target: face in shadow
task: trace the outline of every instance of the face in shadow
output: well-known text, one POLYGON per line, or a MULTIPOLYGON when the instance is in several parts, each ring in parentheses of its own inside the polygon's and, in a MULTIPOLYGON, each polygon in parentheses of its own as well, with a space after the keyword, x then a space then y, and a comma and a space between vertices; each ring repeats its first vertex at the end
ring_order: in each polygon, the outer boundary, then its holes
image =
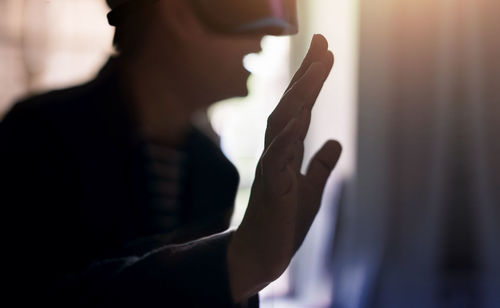
POLYGON ((178 91, 182 93, 185 101, 192 105, 193 109, 202 109, 219 100, 248 95, 247 80, 250 74, 243 66, 243 59, 247 54, 259 52, 261 48, 262 35, 244 35, 238 36, 218 33, 211 30, 202 24, 189 2, 184 0, 161 0, 154 3, 151 7, 151 21, 148 39, 150 48, 156 49, 155 55, 158 59, 157 65, 165 70, 167 81, 174 83, 178 91))

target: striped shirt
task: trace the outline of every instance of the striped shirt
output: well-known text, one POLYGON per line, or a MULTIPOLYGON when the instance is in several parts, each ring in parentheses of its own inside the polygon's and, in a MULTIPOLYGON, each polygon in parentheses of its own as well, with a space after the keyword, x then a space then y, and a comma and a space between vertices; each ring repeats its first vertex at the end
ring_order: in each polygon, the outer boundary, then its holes
POLYGON ((181 223, 181 201, 183 190, 185 187, 185 173, 186 155, 183 151, 176 150, 161 144, 155 143, 148 143, 146 147, 146 157, 148 164, 148 192, 150 196, 151 203, 149 207, 150 225, 151 230, 156 233, 163 233, 172 231, 179 227, 181 223))

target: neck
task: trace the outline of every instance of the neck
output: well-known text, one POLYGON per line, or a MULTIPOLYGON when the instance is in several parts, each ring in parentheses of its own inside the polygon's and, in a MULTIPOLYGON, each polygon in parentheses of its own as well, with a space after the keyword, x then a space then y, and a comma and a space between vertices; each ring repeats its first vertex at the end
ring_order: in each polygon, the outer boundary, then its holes
POLYGON ((168 74, 159 63, 154 63, 155 57, 146 57, 148 56, 134 59, 122 59, 124 81, 127 90, 131 95, 136 112, 140 131, 146 139, 165 144, 174 147, 178 147, 182 145, 191 126, 191 117, 194 111, 190 107, 189 103, 183 98, 175 79, 169 78, 168 74))

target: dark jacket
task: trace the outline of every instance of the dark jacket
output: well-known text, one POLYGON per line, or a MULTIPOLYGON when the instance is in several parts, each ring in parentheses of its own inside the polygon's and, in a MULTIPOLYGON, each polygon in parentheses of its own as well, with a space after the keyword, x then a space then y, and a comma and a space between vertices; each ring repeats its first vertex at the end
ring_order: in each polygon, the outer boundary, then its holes
MULTIPOLYGON (((188 163, 186 194, 182 203, 181 228, 155 235, 149 226, 147 184, 147 173, 144 162, 144 142, 138 133, 130 103, 122 96, 114 64, 108 64, 94 81, 78 87, 53 92, 32 98, 15 105, 0 124, 0 170, 2 222, 4 250, 4 292, 18 301, 68 307, 82 306, 191 307, 231 307, 227 268, 226 249, 232 232, 224 232, 228 227, 238 183, 238 174, 234 167, 224 156, 218 147, 201 132, 193 128, 185 145, 188 163)), ((258 307, 258 296, 250 300, 250 307, 258 307)))

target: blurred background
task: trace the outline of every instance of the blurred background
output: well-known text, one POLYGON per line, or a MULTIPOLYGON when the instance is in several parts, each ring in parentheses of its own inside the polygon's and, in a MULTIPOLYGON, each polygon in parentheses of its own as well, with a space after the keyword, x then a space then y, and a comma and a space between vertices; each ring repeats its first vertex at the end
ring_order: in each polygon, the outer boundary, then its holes
MULTIPOLYGON (((245 65, 253 74, 248 83, 251 94, 247 98, 220 102, 198 118, 197 122, 208 122, 221 138, 221 147, 240 172, 241 180, 232 225, 238 225, 245 210, 256 164, 262 152, 267 117, 274 108, 303 57, 314 32, 326 35, 335 56, 335 66, 315 106, 312 125, 306 140, 305 166, 322 143, 331 138, 339 140, 345 151, 327 186, 322 207, 304 243, 284 275, 261 293, 261 307, 500 307, 500 244, 500 123, 500 35, 500 2, 496 0, 310 0, 298 1, 301 32, 293 37, 265 37, 261 54, 246 56, 245 65)), ((112 53, 113 28, 107 25, 106 14, 108 9, 103 0, 0 0, 0 119, 16 100, 29 95, 80 83, 92 78, 112 53)))

